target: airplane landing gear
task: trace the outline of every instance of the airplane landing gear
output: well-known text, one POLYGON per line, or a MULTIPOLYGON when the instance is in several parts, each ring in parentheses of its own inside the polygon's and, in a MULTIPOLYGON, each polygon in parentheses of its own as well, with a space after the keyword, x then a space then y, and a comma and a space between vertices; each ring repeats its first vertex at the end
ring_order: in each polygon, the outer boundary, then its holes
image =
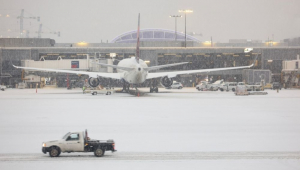
POLYGON ((125 82, 123 82, 123 87, 122 92, 124 92, 128 93, 129 91, 130 84, 128 84, 125 82))
POLYGON ((158 92, 158 87, 155 87, 151 88, 150 86, 150 93, 156 92, 157 94, 158 92))
POLYGON ((157 81, 156 80, 152 80, 150 83, 150 93, 156 92, 157 94, 158 92, 157 81))

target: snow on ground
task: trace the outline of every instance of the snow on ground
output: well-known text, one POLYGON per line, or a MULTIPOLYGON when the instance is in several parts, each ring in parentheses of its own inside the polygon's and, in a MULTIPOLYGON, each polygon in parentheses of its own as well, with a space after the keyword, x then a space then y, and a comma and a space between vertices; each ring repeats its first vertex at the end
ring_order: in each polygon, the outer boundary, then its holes
MULTIPOLYGON (((61 138, 66 132, 89 130, 89 136, 94 139, 114 139, 116 143, 117 154, 141 152, 149 153, 186 152, 195 152, 199 153, 206 152, 234 152, 238 153, 247 152, 300 152, 300 90, 282 90, 278 93, 272 90, 267 90, 268 95, 246 96, 236 96, 231 92, 199 92, 192 88, 186 88, 181 90, 171 90, 159 89, 161 93, 149 93, 140 97, 133 96, 126 94, 100 95, 82 94, 80 89, 67 90, 63 89, 38 89, 37 95, 34 89, 8 89, 0 94, 0 166, 7 170, 14 164, 16 168, 24 169, 23 164, 28 165, 28 169, 33 168, 37 165, 51 165, 51 162, 39 161, 4 161, 2 155, 17 154, 40 154, 45 157, 41 152, 42 142, 61 138)), ((204 167, 208 169, 294 169, 299 168, 299 159, 261 159, 229 160, 225 157, 220 160, 217 156, 214 160, 138 160, 110 160, 98 162, 92 161, 96 165, 108 167, 117 162, 120 169, 133 166, 137 169, 163 169, 170 168, 181 169, 186 168, 186 164, 193 169, 204 167)), ((74 167, 84 167, 88 160, 82 161, 74 158, 76 162, 55 162, 59 165, 74 167)), ((149 89, 140 89, 145 92, 149 89)))

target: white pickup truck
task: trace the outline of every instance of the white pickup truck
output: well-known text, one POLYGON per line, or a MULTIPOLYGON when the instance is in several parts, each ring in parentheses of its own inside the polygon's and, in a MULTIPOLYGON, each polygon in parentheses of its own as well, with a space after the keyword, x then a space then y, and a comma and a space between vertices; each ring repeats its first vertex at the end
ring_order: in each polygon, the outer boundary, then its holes
POLYGON ((112 140, 103 141, 90 139, 88 136, 87 130, 84 132, 69 132, 65 135, 64 135, 62 139, 52 141, 44 142, 42 145, 42 152, 46 154, 48 152, 51 157, 58 157, 61 153, 61 152, 65 153, 65 152, 69 153, 74 152, 94 152, 95 157, 101 157, 104 155, 105 151, 110 151, 115 152, 115 142, 112 140))

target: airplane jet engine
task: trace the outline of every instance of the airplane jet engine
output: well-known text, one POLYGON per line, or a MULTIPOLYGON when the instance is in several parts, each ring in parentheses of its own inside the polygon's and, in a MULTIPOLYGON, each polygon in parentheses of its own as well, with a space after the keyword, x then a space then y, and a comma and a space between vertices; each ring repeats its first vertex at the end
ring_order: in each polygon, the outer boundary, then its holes
POLYGON ((89 85, 92 87, 96 87, 100 84, 100 80, 97 78, 90 77, 88 80, 89 85))
POLYGON ((163 77, 161 79, 161 84, 165 87, 170 87, 173 83, 173 79, 172 78, 168 78, 167 76, 163 77))

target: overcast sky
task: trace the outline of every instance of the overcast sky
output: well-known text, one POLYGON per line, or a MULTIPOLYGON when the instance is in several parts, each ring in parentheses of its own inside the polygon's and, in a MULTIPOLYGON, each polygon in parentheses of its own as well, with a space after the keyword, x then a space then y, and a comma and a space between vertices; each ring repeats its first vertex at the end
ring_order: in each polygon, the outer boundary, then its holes
MULTIPOLYGON (((25 16, 40 16, 45 32, 56 31, 61 31, 61 38, 51 34, 43 34, 42 38, 54 38, 56 42, 63 43, 84 41, 92 43, 97 43, 101 41, 110 41, 117 36, 128 31, 137 30, 137 17, 139 12, 141 15, 141 29, 152 28, 175 29, 175 23, 174 18, 169 18, 169 15, 179 15, 178 9, 191 9, 195 12, 187 14, 187 32, 194 32, 203 34, 203 37, 196 37, 203 41, 209 40, 212 35, 214 42, 228 42, 229 39, 259 39, 265 41, 274 34, 274 40, 277 41, 287 38, 300 37, 300 0, 179 0, 109 0, 41 0, 0 0, 0 34, 2 37, 13 36, 18 36, 19 26, 19 21, 15 18, 21 13, 21 9, 25 9, 25 16), (4 17, 7 13, 11 17, 4 17)), ((39 24, 36 20, 26 19, 24 22, 24 29, 30 30, 30 37, 36 37, 39 24)), ((178 20, 178 31, 184 31, 184 17, 178 20)))

